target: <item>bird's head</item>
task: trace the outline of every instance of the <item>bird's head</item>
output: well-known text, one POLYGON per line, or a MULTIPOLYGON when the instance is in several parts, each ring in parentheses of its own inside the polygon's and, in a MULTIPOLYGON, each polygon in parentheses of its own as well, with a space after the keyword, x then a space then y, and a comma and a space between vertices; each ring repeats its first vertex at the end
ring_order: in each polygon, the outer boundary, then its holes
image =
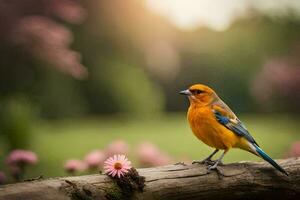
POLYGON ((209 105, 211 103, 216 99, 218 98, 218 97, 214 91, 209 87, 205 85, 201 84, 196 84, 189 87, 189 88, 180 92, 180 94, 185 95, 189 98, 191 104, 195 104, 201 106, 209 105))

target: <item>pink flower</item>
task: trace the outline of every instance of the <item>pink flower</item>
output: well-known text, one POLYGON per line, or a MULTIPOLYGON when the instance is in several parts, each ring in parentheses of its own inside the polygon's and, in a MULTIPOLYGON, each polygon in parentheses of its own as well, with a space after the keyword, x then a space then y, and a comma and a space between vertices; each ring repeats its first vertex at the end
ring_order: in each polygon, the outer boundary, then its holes
POLYGON ((29 53, 34 57, 44 61, 61 71, 70 74, 76 78, 84 78, 88 75, 88 71, 81 63, 81 55, 77 52, 70 49, 69 47, 73 40, 73 36, 70 30, 58 23, 45 16, 40 16, 31 15, 25 16, 19 20, 18 25, 14 31, 12 32, 12 36, 14 44, 19 46, 29 53))
POLYGON ((118 178, 119 178, 125 175, 131 168, 131 162, 124 156, 126 155, 114 155, 114 156, 107 159, 104 163, 104 169, 106 174, 110 176, 115 177, 117 174, 118 178))
POLYGON ((92 151, 86 155, 84 160, 86 164, 87 164, 89 168, 97 168, 102 165, 105 159, 105 155, 102 151, 98 150, 93 150, 95 151, 92 151))
POLYGON ((34 152, 23 150, 14 150, 7 156, 6 160, 6 164, 10 166, 14 166, 22 164, 26 164, 33 165, 37 163, 38 162, 38 158, 36 154, 34 152))
POLYGON ((77 24, 82 23, 85 18, 86 18, 87 14, 85 10, 85 9, 82 8, 78 2, 70 0, 52 0, 51 3, 52 3, 52 7, 51 11, 59 17, 64 20, 70 23, 77 24))
POLYGON ((121 140, 116 140, 112 142, 106 147, 106 148, 105 152, 107 157, 112 156, 116 154, 126 154, 128 151, 128 145, 125 141, 121 140))
POLYGON ((172 161, 170 157, 165 153, 161 152, 159 148, 150 142, 144 142, 139 145, 137 150, 138 154, 138 159, 140 162, 142 166, 159 166, 168 164, 172 161))
POLYGON ((6 180, 6 176, 4 172, 0 171, 0 184, 3 184, 6 180))
POLYGON ((165 154, 166 153, 161 153, 155 160, 154 158, 153 166, 161 166, 170 164, 172 161, 172 160, 169 155, 165 154))
POLYGON ((69 159, 71 160, 67 160, 64 165, 64 168, 67 172, 72 173, 78 172, 80 171, 84 171, 86 169, 86 165, 83 161, 76 159, 69 159))
POLYGON ((299 157, 300 155, 300 141, 296 141, 298 142, 294 142, 291 146, 285 157, 299 157))

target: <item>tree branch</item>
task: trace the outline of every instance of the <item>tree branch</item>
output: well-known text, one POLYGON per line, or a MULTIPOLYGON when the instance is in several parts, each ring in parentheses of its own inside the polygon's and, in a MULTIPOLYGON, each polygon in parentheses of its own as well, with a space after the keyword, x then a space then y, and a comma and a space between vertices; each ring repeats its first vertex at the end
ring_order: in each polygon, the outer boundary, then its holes
POLYGON ((140 175, 145 177, 145 186, 142 191, 140 187, 133 187, 137 184, 143 186, 134 176, 128 177, 122 182, 112 179, 105 175, 96 174, 92 175, 73 177, 54 178, 45 180, 38 180, 6 185, 0 187, 0 200, 89 200, 112 199, 165 199, 169 200, 176 199, 242 199, 269 199, 273 198, 277 199, 281 198, 288 199, 299 199, 300 193, 300 158, 292 158, 284 160, 278 160, 278 162, 290 175, 286 176, 277 171, 267 163, 263 162, 243 162, 230 164, 219 167, 217 171, 208 172, 205 165, 171 165, 160 167, 139 169, 137 170, 140 175))

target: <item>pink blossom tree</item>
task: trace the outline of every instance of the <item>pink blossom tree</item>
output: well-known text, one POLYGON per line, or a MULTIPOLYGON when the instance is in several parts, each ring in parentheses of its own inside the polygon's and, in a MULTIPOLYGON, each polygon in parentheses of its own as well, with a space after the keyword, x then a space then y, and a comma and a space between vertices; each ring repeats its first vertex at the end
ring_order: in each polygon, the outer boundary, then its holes
POLYGON ((3 43, 11 47, 16 47, 20 49, 30 56, 35 59, 41 60, 56 68, 77 78, 82 78, 87 75, 87 71, 80 62, 80 54, 69 48, 73 38, 71 31, 64 25, 58 21, 64 21, 73 24, 81 24, 86 17, 86 12, 77 1, 69 0, 21 0, 23 1, 13 0, 8 1, 4 0, 0 0, 0 43, 3 43))

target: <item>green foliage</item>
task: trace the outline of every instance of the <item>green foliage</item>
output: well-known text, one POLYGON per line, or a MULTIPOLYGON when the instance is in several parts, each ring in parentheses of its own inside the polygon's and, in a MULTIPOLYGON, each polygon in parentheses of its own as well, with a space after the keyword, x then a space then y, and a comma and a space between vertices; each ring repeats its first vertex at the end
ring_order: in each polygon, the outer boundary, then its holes
POLYGON ((159 114, 163 108, 163 98, 162 93, 158 86, 155 87, 154 83, 149 80, 146 74, 140 67, 136 67, 131 65, 127 65, 123 63, 114 63, 109 65, 105 71, 104 70, 105 77, 103 77, 107 84, 108 90, 110 94, 113 98, 119 111, 122 113, 132 114, 141 117, 151 116, 159 114))
POLYGON ((5 137, 8 143, 9 149, 13 149, 20 148, 25 149, 29 147, 32 131, 32 125, 36 120, 36 115, 32 108, 31 104, 23 98, 15 98, 11 99, 7 99, 6 101, 2 101, 0 105, 1 105, 0 126, 0 131, 5 137))
POLYGON ((87 102, 80 88, 80 82, 76 81, 71 77, 53 70, 49 69, 44 69, 45 72, 40 79, 40 84, 36 85, 39 95, 34 98, 39 102, 42 115, 48 118, 56 118, 77 117, 86 114, 88 111, 88 107, 87 102))

